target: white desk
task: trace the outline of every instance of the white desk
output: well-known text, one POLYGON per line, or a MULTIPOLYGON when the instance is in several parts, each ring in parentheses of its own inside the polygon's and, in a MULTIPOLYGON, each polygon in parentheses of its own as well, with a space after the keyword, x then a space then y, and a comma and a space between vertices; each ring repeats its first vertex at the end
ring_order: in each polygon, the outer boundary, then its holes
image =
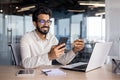
POLYGON ((99 68, 95 70, 88 72, 87 73, 74 71, 60 69, 68 74, 65 75, 67 76, 47 76, 41 73, 41 69, 52 68, 58 68, 60 67, 55 65, 53 66, 40 66, 40 67, 35 69, 35 76, 23 77, 17 77, 16 75, 17 71, 21 68, 20 67, 12 66, 0 66, 0 80, 120 80, 120 75, 115 75, 117 74, 112 73, 111 68, 110 66, 105 66, 101 68, 99 68))

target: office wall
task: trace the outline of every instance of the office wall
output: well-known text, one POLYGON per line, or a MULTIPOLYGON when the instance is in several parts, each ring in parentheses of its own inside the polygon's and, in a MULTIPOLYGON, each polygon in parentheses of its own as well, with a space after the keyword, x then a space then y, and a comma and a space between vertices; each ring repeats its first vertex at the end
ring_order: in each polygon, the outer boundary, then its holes
POLYGON ((108 41, 112 41, 113 42, 113 46, 112 47, 109 55, 113 57, 116 57, 120 59, 120 0, 106 0, 106 34, 107 32, 106 36, 106 40, 108 41))

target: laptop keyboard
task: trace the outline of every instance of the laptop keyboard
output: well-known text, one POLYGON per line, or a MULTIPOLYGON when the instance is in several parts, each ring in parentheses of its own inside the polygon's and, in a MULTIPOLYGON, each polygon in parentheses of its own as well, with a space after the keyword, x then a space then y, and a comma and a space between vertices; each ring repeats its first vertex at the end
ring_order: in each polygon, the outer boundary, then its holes
POLYGON ((62 66, 64 68, 71 68, 80 66, 84 67, 83 66, 88 64, 84 62, 83 62, 80 62, 76 63, 68 65, 62 66))
POLYGON ((85 69, 87 66, 87 64, 83 64, 85 65, 81 65, 73 68, 77 69, 85 69))

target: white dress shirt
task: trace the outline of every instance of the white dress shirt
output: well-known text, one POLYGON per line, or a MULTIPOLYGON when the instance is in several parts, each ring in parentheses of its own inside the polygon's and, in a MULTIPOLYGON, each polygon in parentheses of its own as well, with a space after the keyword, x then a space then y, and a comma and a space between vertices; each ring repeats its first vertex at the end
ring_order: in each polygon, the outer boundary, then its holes
MULTIPOLYGON (((53 35, 49 33, 46 35, 46 40, 44 40, 40 39, 35 31, 34 29, 34 31, 27 33, 21 38, 20 45, 21 50, 22 66, 25 68, 35 68, 41 65, 51 65, 51 62, 53 61, 49 60, 48 56, 48 52, 50 52, 51 48, 53 45, 57 45, 58 43, 58 42, 57 38, 53 35)), ((72 50, 67 53, 62 54, 58 59, 55 59, 62 64, 68 64, 75 56, 74 52, 72 50)))

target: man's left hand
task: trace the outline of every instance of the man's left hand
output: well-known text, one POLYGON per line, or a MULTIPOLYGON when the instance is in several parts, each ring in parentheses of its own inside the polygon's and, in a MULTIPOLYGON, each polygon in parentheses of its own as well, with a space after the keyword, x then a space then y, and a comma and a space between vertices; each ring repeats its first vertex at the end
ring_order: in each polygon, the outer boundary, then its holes
POLYGON ((75 53, 83 49, 84 47, 84 41, 82 39, 78 39, 74 41, 73 44, 74 48, 73 46, 73 52, 75 53))

